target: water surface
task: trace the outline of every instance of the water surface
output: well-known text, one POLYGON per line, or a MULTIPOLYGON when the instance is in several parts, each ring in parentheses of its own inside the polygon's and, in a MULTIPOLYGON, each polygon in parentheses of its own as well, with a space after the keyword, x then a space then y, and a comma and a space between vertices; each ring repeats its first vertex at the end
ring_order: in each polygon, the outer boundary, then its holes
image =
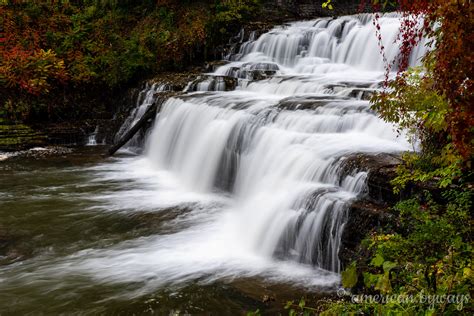
POLYGON ((176 180, 169 174, 150 171, 143 157, 128 155, 103 159, 100 148, 90 147, 76 150, 67 156, 38 159, 15 158, 0 163, 0 237, 2 241, 0 263, 0 303, 2 314, 72 313, 83 314, 112 313, 167 313, 171 311, 196 313, 213 311, 219 313, 238 313, 259 308, 274 311, 281 309, 286 299, 297 299, 304 294, 312 293, 317 296, 333 288, 338 279, 336 275, 310 267, 268 260, 236 248, 226 240, 212 240, 220 233, 219 219, 232 202, 226 196, 179 191, 176 187, 176 180), (265 295, 277 300, 266 305, 261 301, 265 295))

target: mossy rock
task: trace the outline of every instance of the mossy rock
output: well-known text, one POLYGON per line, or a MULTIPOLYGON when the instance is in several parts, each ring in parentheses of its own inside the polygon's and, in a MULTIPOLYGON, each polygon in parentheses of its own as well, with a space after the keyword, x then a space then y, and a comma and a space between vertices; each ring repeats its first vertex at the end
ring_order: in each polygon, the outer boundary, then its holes
POLYGON ((5 122, 0 122, 0 151, 13 151, 26 149, 34 147, 46 145, 47 136, 40 132, 34 130, 30 127, 26 125, 22 124, 5 124, 5 122))

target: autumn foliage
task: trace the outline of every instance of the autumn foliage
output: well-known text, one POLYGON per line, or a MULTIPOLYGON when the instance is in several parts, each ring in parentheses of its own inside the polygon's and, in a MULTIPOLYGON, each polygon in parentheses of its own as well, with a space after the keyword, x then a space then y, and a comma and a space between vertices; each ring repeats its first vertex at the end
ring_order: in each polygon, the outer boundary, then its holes
MULTIPOLYGON (((208 1, 144 0, 136 1, 92 0, 76 1, 43 2, 29 1, 8 1, 0 3, 0 16, 2 28, 0 34, 0 111, 4 109, 10 117, 35 119, 31 115, 35 103, 42 102, 39 98, 54 95, 68 91, 87 91, 91 88, 106 90, 118 89, 132 82, 159 71, 180 69, 196 61, 205 58, 205 54, 214 43, 212 34, 218 26, 222 27, 216 16, 220 15, 231 16, 227 24, 240 17, 247 7, 242 5, 248 2, 256 2, 256 0, 234 1, 208 1), (22 100, 31 107, 21 107, 21 113, 13 113, 16 104, 22 100)), ((53 106, 49 103, 48 108, 51 112, 59 108, 59 103, 53 106)))
MULTIPOLYGON (((390 219, 384 224, 377 224, 367 235, 353 261, 342 274, 342 285, 362 297, 385 297, 380 300, 360 299, 340 300, 330 303, 322 315, 356 314, 373 315, 472 315, 472 260, 473 254, 472 205, 474 189, 472 168, 473 122, 472 78, 473 52, 473 8, 470 0, 398 0, 397 4, 402 18, 398 42, 401 46, 401 53, 395 61, 387 61, 387 75, 383 91, 373 95, 371 105, 383 119, 396 125, 407 134, 417 150, 402 154, 403 163, 397 167, 395 177, 390 181, 396 194, 400 194, 401 200, 392 207, 383 211, 390 219), (431 49, 419 67, 408 67, 410 55, 423 35, 432 40, 431 49), (463 298, 463 302, 446 299, 449 297, 463 298), (427 294, 437 300, 428 303, 427 294), (398 72, 393 79, 394 66, 398 67, 398 72)), ((370 3, 375 10, 381 10, 395 1, 385 0, 362 0, 362 5, 370 3)), ((377 37, 381 36, 377 15, 374 21, 377 37)))
MULTIPOLYGON (((433 50, 425 57, 424 61, 429 70, 425 77, 433 91, 447 100, 448 108, 445 114, 445 119, 447 123, 447 141, 452 142, 459 153, 468 161, 472 156, 473 150, 473 139, 474 107, 473 92, 474 36, 474 7, 470 0, 398 0, 398 4, 402 17, 399 39, 401 47, 401 54, 397 60, 400 71, 406 70, 411 52, 423 36, 433 39, 433 50)), ((395 81, 399 88, 407 84, 406 75, 400 72, 395 81)), ((381 9, 385 3, 381 1, 372 1, 374 9, 381 9)))
POLYGON ((50 49, 46 51, 41 49, 31 52, 15 47, 5 57, 0 68, 0 72, 3 76, 7 87, 12 88, 18 88, 25 91, 30 94, 37 95, 44 93, 48 93, 53 85, 57 83, 65 83, 68 78, 63 60, 57 57, 57 55, 50 49))

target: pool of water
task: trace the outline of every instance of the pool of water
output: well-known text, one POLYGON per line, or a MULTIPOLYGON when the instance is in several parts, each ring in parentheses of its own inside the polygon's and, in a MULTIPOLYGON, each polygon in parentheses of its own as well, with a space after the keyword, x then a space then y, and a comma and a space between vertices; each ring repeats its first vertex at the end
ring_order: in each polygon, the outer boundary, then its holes
POLYGON ((104 158, 101 147, 87 147, 64 156, 38 159, 16 158, 0 162, 0 313, 13 314, 63 313, 90 314, 202 313, 207 312, 236 314, 259 309, 271 313, 282 310, 286 300, 297 299, 305 295, 315 299, 334 289, 339 279, 335 274, 299 264, 260 257, 240 247, 221 230, 227 230, 226 223, 231 217, 232 199, 224 194, 199 194, 182 190, 172 175, 150 169, 144 157, 123 154, 113 158, 104 158))

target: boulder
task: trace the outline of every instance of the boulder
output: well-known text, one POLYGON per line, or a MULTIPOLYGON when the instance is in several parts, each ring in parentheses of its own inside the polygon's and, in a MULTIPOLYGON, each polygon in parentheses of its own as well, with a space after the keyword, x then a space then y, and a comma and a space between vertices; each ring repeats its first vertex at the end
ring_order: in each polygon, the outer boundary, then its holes
POLYGON ((343 231, 341 239, 341 246, 339 250, 339 258, 343 268, 355 260, 367 256, 366 251, 361 245, 361 241, 372 231, 394 219, 392 215, 388 210, 393 205, 401 198, 394 193, 390 182, 396 175, 396 168, 402 161, 399 154, 385 154, 387 153, 374 154, 358 153, 342 159, 341 170, 342 174, 351 174, 357 171, 367 171, 367 189, 366 194, 348 206, 348 218, 343 231))
POLYGON ((342 171, 344 174, 348 174, 354 171, 367 171, 368 173, 367 179, 368 193, 368 199, 376 203, 387 204, 393 204, 399 201, 401 197, 400 195, 393 192, 393 187, 390 183, 391 180, 396 177, 396 169, 398 165, 402 163, 400 154, 388 154, 384 153, 376 154, 355 154, 348 157, 342 162, 342 171))
POLYGON ((341 245, 339 251, 339 258, 343 267, 345 267, 355 259, 366 256, 365 251, 361 246, 361 242, 370 232, 376 228, 386 224, 394 218, 388 211, 389 206, 386 204, 375 203, 367 199, 362 199, 354 202, 348 207, 348 219, 345 225, 341 238, 341 245))

